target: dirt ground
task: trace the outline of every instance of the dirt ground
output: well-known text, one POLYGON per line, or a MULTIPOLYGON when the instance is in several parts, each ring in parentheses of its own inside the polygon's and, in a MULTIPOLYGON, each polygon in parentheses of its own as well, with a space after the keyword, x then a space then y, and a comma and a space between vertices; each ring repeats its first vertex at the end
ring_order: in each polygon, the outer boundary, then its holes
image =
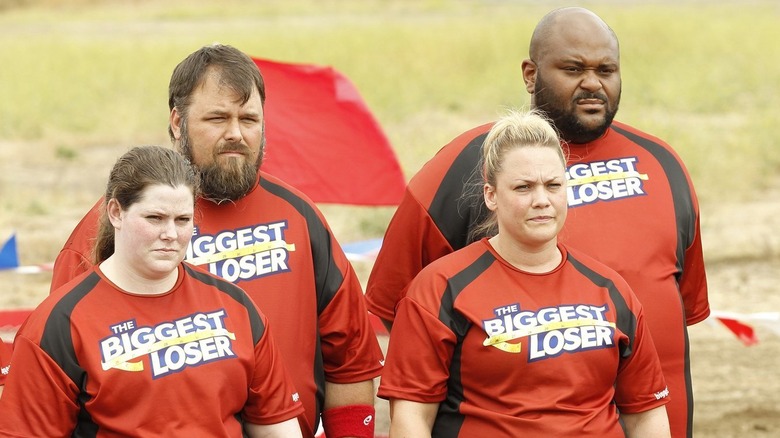
MULTIPOLYGON (((22 264, 31 265, 50 262, 77 221, 98 197, 109 167, 120 152, 114 147, 88 149, 75 163, 52 161, 51 154, 37 150, 38 145, 12 145, 0 142, 0 243, 15 231, 22 264)), ((689 328, 696 409, 694 429, 696 438, 759 437, 780 437, 780 373, 774 361, 780 356, 780 336, 762 325, 755 325, 759 343, 747 347, 718 322, 711 319, 689 328)), ((703 216, 702 231, 709 280, 711 309, 748 314, 759 312, 780 312, 780 197, 780 179, 777 183, 763 194, 760 202, 730 200, 701 206, 703 216)), ((47 293, 50 273, 25 275, 0 270, 0 309, 26 309, 35 306, 47 293)), ((385 434, 387 429, 387 403, 378 399, 377 435, 385 434)), ((362 280, 366 279, 371 263, 359 262, 355 266, 362 280)), ((338 237, 343 224, 333 223, 335 233, 338 237)), ((11 334, 0 332, 5 339, 11 334)))

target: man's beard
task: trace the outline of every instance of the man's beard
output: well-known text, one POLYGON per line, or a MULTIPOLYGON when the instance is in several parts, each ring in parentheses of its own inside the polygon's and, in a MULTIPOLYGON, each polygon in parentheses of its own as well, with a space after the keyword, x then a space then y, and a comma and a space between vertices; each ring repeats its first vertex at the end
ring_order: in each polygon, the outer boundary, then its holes
POLYGON ((219 154, 228 151, 235 151, 243 153, 247 158, 250 154, 248 147, 240 143, 225 143, 212 150, 212 160, 207 164, 202 165, 195 162, 190 141, 186 120, 183 120, 181 126, 182 135, 179 146, 181 154, 191 162, 199 170, 201 182, 201 196, 218 204, 227 201, 235 201, 245 196, 253 189, 256 182, 258 173, 264 154, 265 139, 264 133, 257 159, 254 163, 236 158, 228 158, 220 157, 219 154))
POLYGON ((534 94, 534 106, 544 112, 553 123, 565 142, 580 144, 590 142, 602 136, 610 126, 617 112, 620 98, 620 93, 613 107, 609 106, 609 101, 606 95, 602 93, 591 93, 583 92, 579 94, 566 106, 559 98, 551 87, 547 86, 540 74, 537 72, 534 94), (603 122, 596 127, 588 128, 582 124, 576 114, 574 107, 576 101, 582 99, 599 99, 605 102, 606 108, 603 122))

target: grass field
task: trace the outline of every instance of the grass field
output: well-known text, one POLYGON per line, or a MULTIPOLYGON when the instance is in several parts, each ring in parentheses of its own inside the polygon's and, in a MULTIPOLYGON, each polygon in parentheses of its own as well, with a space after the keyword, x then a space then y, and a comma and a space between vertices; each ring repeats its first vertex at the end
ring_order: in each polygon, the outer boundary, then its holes
MULTIPOLYGON (((353 80, 386 130, 409 176, 443 143, 472 124, 494 118, 501 107, 525 105, 529 102, 520 77, 520 61, 527 55, 527 42, 534 24, 556 2, 506 1, 190 1, 104 1, 6 0, 0 3, 28 5, 0 11, 0 140, 37 142, 52 160, 77 162, 94 145, 127 145, 153 142, 166 144, 166 88, 170 72, 178 61, 201 45, 216 41, 232 44, 254 56, 287 61, 333 65, 353 80)), ((686 160, 704 200, 721 198, 723 175, 728 175, 730 196, 762 186, 766 175, 780 169, 780 148, 774 147, 772 133, 780 91, 780 49, 776 27, 780 7, 774 2, 729 2, 710 5, 704 2, 601 2, 582 2, 607 19, 621 39, 624 91, 619 119, 650 131, 672 143, 686 160), (735 179, 734 168, 744 173, 735 179)))

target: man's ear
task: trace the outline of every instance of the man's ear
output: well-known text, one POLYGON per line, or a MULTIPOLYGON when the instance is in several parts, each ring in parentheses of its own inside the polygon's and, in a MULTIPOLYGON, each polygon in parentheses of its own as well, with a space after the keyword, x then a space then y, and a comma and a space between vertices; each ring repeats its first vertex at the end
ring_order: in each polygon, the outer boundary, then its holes
POLYGON ((495 211, 497 206, 495 198, 496 196, 495 189, 489 184, 485 184, 483 187, 483 195, 485 203, 487 207, 490 211, 495 211))
POLYGON ((525 59, 522 63, 522 69, 523 79, 526 86, 526 89, 529 94, 533 95, 535 86, 537 71, 537 67, 534 61, 530 59, 525 59))
POLYGON ((175 140, 181 140, 181 126, 182 118, 176 106, 171 111, 169 118, 169 124, 175 140))

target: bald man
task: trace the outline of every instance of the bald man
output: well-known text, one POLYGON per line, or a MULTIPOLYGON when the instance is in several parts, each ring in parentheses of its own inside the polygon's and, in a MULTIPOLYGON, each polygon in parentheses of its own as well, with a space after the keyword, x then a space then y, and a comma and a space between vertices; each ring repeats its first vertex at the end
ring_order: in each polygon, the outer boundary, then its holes
MULTIPOLYGON (((619 41, 612 29, 593 12, 580 8, 556 9, 542 18, 531 37, 528 59, 522 62, 523 78, 533 106, 543 111, 559 130, 568 154, 567 170, 569 214, 560 241, 585 252, 618 271, 628 282, 644 306, 648 325, 663 367, 671 401, 667 408, 673 438, 692 437, 693 405, 687 326, 703 320, 710 314, 702 250, 698 201, 689 174, 676 152, 662 140, 615 120, 621 94, 619 41)), ((396 303, 404 296, 410 280, 427 264, 482 237, 471 232, 484 218, 478 154, 491 123, 468 130, 443 147, 410 181, 404 197, 390 223, 368 283, 366 296, 369 309, 391 327, 396 303)))

